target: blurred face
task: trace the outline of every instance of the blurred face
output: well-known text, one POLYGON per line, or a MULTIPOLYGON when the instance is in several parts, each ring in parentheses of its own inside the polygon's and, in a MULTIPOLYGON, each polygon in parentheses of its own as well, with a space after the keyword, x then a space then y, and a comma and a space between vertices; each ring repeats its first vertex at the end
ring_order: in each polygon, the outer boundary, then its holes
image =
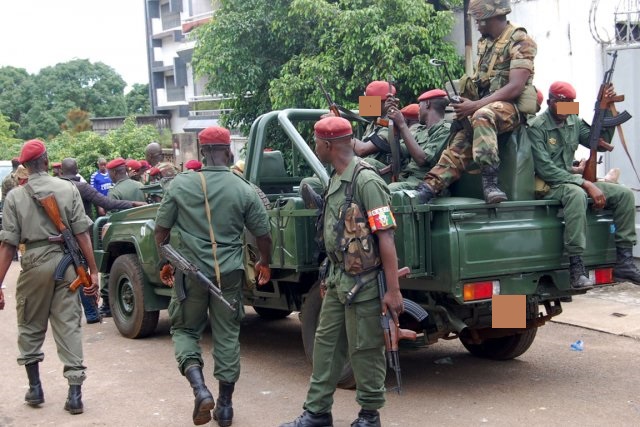
POLYGON ((565 122, 569 115, 565 114, 558 114, 558 110, 557 105, 558 102, 572 102, 575 100, 567 98, 560 99, 550 96, 547 102, 552 117, 556 123, 561 123, 565 122))
POLYGON ((108 171, 110 179, 115 183, 115 169, 111 169, 108 171))
POLYGON ((420 102, 419 103, 419 120, 420 124, 426 124, 428 109, 428 101, 422 101, 420 102))
POLYGON ((105 173, 107 169, 106 168, 106 164, 107 164, 106 160, 103 160, 98 162, 98 168, 100 172, 100 173, 104 174, 105 173))

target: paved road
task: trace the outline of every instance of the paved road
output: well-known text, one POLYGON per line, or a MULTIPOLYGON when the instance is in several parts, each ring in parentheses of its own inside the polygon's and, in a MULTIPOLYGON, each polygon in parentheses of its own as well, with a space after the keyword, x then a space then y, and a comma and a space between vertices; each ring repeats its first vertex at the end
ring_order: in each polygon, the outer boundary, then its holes
MULTIPOLYGON (((597 426, 640 426, 640 341, 628 337, 557 323, 550 323, 541 329, 531 349, 517 360, 502 363, 472 358, 457 341, 443 342, 430 348, 403 352, 401 358, 405 389, 403 396, 388 393, 388 403, 382 412, 384 426, 507 426, 530 425, 597 426), (586 344, 583 352, 570 351, 570 344, 579 338, 586 344)), ((110 318, 103 325, 87 325, 84 329, 85 357, 89 370, 84 389, 85 414, 72 416, 62 410, 66 389, 52 339, 49 335, 45 345, 46 358, 41 369, 46 401, 38 410, 22 404, 27 385, 24 370, 16 365, 16 340, 14 284, 18 268, 15 262, 6 281, 8 306, 0 315, 0 356, 3 362, 0 391, 0 426, 191 426, 192 394, 187 382, 178 374, 174 360, 166 315, 162 316, 156 335, 143 341, 121 338, 110 318)), ((281 321, 265 322, 249 309, 242 331, 242 374, 234 398, 236 414, 234 427, 275 426, 298 415, 306 392, 310 368, 304 357, 297 316, 293 315, 281 321)), ((336 427, 347 427, 358 411, 352 391, 338 390, 333 412, 336 427)), ((210 379, 212 366, 208 355, 206 369, 210 379)), ((202 345, 209 351, 212 343, 206 338, 202 345)), ((387 385, 392 386, 395 378, 389 374, 387 385)), ((581 307, 581 300, 576 300, 575 307, 581 307)), ((213 392, 214 380, 209 380, 213 392)))

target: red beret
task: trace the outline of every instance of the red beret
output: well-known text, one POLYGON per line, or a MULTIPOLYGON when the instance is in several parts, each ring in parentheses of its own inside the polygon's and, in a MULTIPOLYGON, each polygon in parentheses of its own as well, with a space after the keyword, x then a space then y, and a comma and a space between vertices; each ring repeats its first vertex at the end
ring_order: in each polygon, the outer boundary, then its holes
POLYGON ((198 138, 201 145, 230 145, 230 131, 222 127, 216 126, 211 126, 203 130, 198 134, 198 138))
POLYGON ((576 91, 571 84, 565 82, 557 81, 550 86, 549 91, 550 96, 564 100, 564 99, 568 99, 573 100, 576 98, 576 91))
POLYGON ((419 120, 419 104, 409 104, 400 110, 403 115, 406 119, 413 120, 419 120))
POLYGON ((52 164, 52 168, 61 168, 62 166, 61 162, 55 162, 52 164))
POLYGON ((150 176, 155 176, 159 174, 160 174, 160 170, 156 167, 154 165, 149 171, 150 176))
POLYGON ((201 162, 197 160, 193 159, 188 161, 184 165, 186 169, 194 170, 195 171, 199 171, 202 167, 203 166, 201 162))
POLYGON ((342 137, 350 136, 353 132, 351 124, 349 121, 341 117, 335 117, 327 117, 320 120, 314 125, 315 136, 322 139, 334 139, 342 137))
POLYGON ((108 168, 106 169, 113 169, 122 166, 126 164, 125 160, 123 158, 119 157, 119 158, 114 159, 107 163, 106 167, 108 168))
POLYGON ((127 160, 125 164, 126 164, 127 168, 129 168, 135 171, 137 171, 141 168, 141 164, 139 161, 132 159, 128 159, 130 160, 127 160))
POLYGON ((537 93, 537 101, 536 101, 538 106, 541 106, 544 99, 543 93, 538 89, 536 89, 537 93))
POLYGON ((148 168, 150 167, 149 163, 145 160, 139 160, 139 162, 141 166, 141 168, 149 169, 148 168))
POLYGON ((37 158, 41 156, 46 150, 44 143, 42 141, 35 139, 25 142, 21 150, 19 158, 20 163, 24 163, 37 158))
MULTIPOLYGON (((389 92, 389 83, 385 81, 373 81, 366 87, 365 94, 367 96, 380 96, 382 100, 386 100, 387 96, 389 92)), ((391 89, 392 96, 396 94, 396 89, 392 84, 391 89)))
POLYGON ((447 94, 444 90, 440 89, 434 89, 429 91, 425 92, 418 97, 418 101, 425 101, 430 99, 437 98, 447 97, 447 94))

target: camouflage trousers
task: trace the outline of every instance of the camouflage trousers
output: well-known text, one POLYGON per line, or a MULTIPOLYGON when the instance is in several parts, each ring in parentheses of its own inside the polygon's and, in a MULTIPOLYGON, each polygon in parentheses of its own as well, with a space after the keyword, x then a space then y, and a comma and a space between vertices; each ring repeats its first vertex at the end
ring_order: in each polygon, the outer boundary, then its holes
POLYGON ((438 193, 460 178, 461 174, 468 169, 472 161, 479 167, 488 166, 498 167, 499 163, 497 135, 514 130, 520 123, 519 113, 512 103, 504 102, 493 102, 477 110, 471 118, 473 133, 473 138, 463 129, 457 132, 442 154, 437 164, 425 175, 425 182, 438 193))

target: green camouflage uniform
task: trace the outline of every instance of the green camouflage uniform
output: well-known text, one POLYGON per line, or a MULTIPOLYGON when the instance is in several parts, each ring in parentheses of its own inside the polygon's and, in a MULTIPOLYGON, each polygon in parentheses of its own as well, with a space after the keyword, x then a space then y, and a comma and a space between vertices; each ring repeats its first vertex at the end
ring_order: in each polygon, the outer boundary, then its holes
MULTIPOLYGON (((514 130, 521 122, 520 113, 514 103, 500 101, 491 103, 477 110, 470 119, 473 129, 473 136, 469 135, 463 130, 458 131, 450 144, 444 151, 438 163, 427 175, 425 180, 437 193, 459 179, 463 171, 469 168, 469 164, 473 161, 479 166, 499 166, 497 135, 514 130)), ((498 56, 491 75, 487 74, 496 44, 499 39, 480 38, 478 45, 478 62, 474 79, 478 84, 478 96, 483 99, 509 83, 509 72, 513 69, 525 69, 532 72, 524 90, 533 90, 531 84, 534 73, 534 58, 537 52, 536 44, 523 29, 516 29, 498 56)), ((513 31, 513 26, 509 24, 504 32, 513 31)))
MULTIPOLYGON (((582 177, 571 172, 575 152, 579 144, 587 147, 590 127, 576 115, 570 115, 562 127, 558 126, 552 117, 549 109, 531 122, 527 134, 531 141, 536 176, 550 187, 546 194, 537 194, 540 198, 560 200, 563 206, 565 223, 564 240, 565 249, 569 256, 582 255, 586 246, 586 226, 587 194, 581 186, 584 181, 582 177)), ((635 202, 633 192, 622 185, 596 181, 595 185, 604 193, 606 200, 605 208, 612 209, 615 227, 615 237, 616 247, 629 248, 636 244, 635 221, 635 202)), ((605 130, 601 136, 610 142, 613 135, 613 130, 605 130)))
MULTIPOLYGON (((349 307, 345 306, 346 296, 356 281, 341 269, 342 255, 337 246, 334 227, 338 219, 339 211, 345 200, 346 185, 351 182, 358 159, 354 157, 342 175, 333 174, 326 197, 323 230, 325 246, 330 259, 335 259, 340 266, 331 261, 326 278, 327 292, 324 298, 314 342, 313 367, 310 385, 304 408, 317 414, 331 411, 335 389, 346 360, 350 359, 356 380, 356 400, 363 409, 378 409, 384 405, 386 366, 383 333, 380 321, 380 304, 377 283, 377 269, 363 276, 362 280, 366 283, 349 307)), ((391 206, 389 192, 383 180, 373 170, 365 169, 360 172, 353 187, 353 201, 363 208, 371 223, 372 210, 391 206)), ((395 222, 391 221, 382 229, 395 228, 395 222)))
POLYGON ((427 157, 427 161, 423 166, 419 166, 412 158, 405 168, 404 167, 399 176, 399 182, 389 184, 389 191, 408 190, 413 190, 421 183, 424 178, 426 173, 435 165, 445 147, 450 131, 450 123, 441 120, 429 128, 425 125, 416 124, 409 128, 416 141, 427 157))
MULTIPOLYGON (((19 365, 41 362, 44 358, 42 348, 49 321, 57 348, 58 356, 64 365, 63 374, 70 385, 81 385, 86 377, 83 356, 81 328, 82 311, 78 292, 69 292, 69 285, 77 277, 73 268, 67 268, 63 281, 53 281, 54 272, 64 255, 62 245, 48 242, 48 237, 60 234, 51 220, 29 194, 24 185, 15 188, 8 194, 3 207, 3 228, 0 232, 0 240, 14 246, 24 242, 26 250, 21 259, 21 270, 16 287, 16 294, 18 330, 19 365)), ((70 182, 50 176, 45 172, 30 174, 28 184, 36 195, 55 194, 63 223, 75 234, 86 232, 93 223, 85 213, 81 197, 75 186, 70 182)))
MULTIPOLYGON (((198 283, 188 278, 185 282, 186 300, 179 303, 174 292, 168 309, 170 318, 172 339, 174 343, 175 355, 181 374, 192 364, 203 365, 199 342, 207 321, 207 311, 211 322, 215 379, 235 384, 240 374, 240 346, 239 342, 240 322, 244 316, 242 301, 242 285, 244 276, 242 239, 245 227, 256 236, 265 236, 270 230, 268 216, 260 198, 249 183, 225 167, 206 166, 200 171, 205 175, 211 216, 211 222, 217 244, 217 254, 221 276, 220 288, 228 302, 237 301, 235 314, 229 310, 198 283)), ((202 187, 199 173, 180 173, 174 179, 165 193, 157 213, 156 224, 162 227, 172 229, 171 242, 175 249, 200 268, 205 275, 215 281, 214 262, 202 187)))
POLYGON ((18 186, 18 179, 16 175, 16 171, 12 172, 3 179, 2 184, 2 199, 4 200, 12 189, 18 186))
POLYGON ((109 189, 108 196, 110 199, 146 202, 145 193, 140 189, 144 186, 139 182, 126 177, 126 178, 119 180, 113 187, 109 189))

